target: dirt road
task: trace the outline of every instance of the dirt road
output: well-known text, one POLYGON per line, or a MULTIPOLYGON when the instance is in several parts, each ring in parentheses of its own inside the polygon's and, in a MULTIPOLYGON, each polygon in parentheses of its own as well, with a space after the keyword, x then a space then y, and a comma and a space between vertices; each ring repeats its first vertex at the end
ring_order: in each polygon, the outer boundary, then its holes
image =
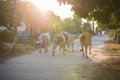
POLYGON ((76 40, 75 44, 75 48, 74 52, 70 52, 65 55, 66 56, 62 55, 58 50, 57 53, 56 52, 55 57, 52 57, 51 53, 51 49, 50 48, 49 53, 47 53, 39 54, 38 51, 32 52, 32 54, 26 55, 19 57, 14 58, 6 61, 0 64, 0 80, 120 80, 119 73, 120 75, 120 71, 118 70, 111 69, 106 67, 102 65, 94 59, 93 55, 95 54, 95 51, 93 51, 99 47, 101 47, 105 44, 102 44, 109 38, 105 35, 104 35, 100 37, 97 36, 93 38, 93 43, 92 50, 93 54, 91 55, 89 59, 86 59, 86 58, 82 56, 82 52, 80 52, 80 45, 78 40, 76 40))

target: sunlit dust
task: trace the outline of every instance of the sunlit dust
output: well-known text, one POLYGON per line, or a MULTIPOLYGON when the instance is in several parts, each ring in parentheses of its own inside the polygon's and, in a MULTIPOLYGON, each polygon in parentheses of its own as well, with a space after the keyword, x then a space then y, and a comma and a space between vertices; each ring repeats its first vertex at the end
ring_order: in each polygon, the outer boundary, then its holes
POLYGON ((61 4, 60 6, 58 2, 57 1, 57 0, 30 0, 30 1, 43 11, 49 11, 47 10, 52 11, 57 15, 60 16, 61 20, 62 19, 70 17, 72 18, 73 16, 73 12, 71 11, 71 7, 73 6, 69 5, 65 4, 67 5, 61 4))

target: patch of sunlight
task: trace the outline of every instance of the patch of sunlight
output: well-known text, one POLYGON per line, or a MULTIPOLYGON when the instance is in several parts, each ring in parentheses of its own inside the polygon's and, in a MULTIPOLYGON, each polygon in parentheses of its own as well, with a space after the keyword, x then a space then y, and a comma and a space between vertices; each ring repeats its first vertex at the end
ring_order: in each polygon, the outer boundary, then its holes
POLYGON ((64 80, 85 80, 85 78, 81 77, 81 76, 80 72, 76 71, 72 72, 70 77, 67 79, 64 80))

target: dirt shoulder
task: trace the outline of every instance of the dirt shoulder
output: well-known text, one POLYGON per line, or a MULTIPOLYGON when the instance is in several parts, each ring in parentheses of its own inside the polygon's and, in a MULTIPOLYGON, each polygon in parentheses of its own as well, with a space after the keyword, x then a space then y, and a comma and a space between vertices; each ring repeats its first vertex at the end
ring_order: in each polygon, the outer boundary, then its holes
POLYGON ((120 44, 116 44, 115 42, 111 41, 106 41, 104 45, 100 45, 96 47, 96 48, 92 50, 92 55, 90 55, 90 59, 88 60, 91 62, 95 62, 93 63, 84 63, 84 65, 78 65, 74 72, 73 71, 74 76, 73 74, 71 79, 68 80, 120 80, 120 75, 119 77, 120 73, 120 44))
POLYGON ((93 56, 95 60, 100 63, 106 67, 118 70, 120 70, 120 44, 116 44, 114 41, 110 40, 108 41, 106 41, 104 46, 100 47, 102 46, 100 46, 96 49, 93 50, 93 55, 92 58, 93 56))
MULTIPOLYGON (((5 48, 6 51, 1 51, 0 54, 0 63, 4 62, 6 60, 16 57, 24 55, 29 54, 35 50, 34 46, 33 46, 26 44, 19 44, 18 43, 17 48, 15 51, 11 51, 13 50, 9 47, 7 46, 5 46, 6 50, 5 48)), ((9 46, 11 45, 10 43, 9 46)))

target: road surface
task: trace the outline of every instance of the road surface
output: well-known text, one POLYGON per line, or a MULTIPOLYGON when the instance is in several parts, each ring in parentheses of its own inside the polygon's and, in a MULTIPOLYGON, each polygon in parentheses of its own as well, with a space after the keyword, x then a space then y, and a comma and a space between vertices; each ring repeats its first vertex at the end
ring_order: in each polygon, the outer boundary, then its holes
MULTIPOLYGON (((82 56, 82 52, 80 52, 80 47, 79 40, 76 40, 75 43, 75 48, 74 52, 70 52, 65 55, 66 56, 62 55, 59 51, 56 52, 55 57, 52 57, 51 50, 49 50, 49 53, 47 53, 39 54, 38 51, 35 51, 30 54, 14 58, 11 59, 6 61, 5 62, 0 64, 0 80, 120 80, 119 75, 120 74, 119 71, 114 71, 106 68, 94 60, 95 59, 90 58, 88 59, 82 56)), ((93 43, 92 50, 103 45, 104 41, 105 41, 109 38, 105 35, 99 37, 98 36, 94 37, 93 38, 93 43)), ((94 52, 93 53, 94 55, 94 52)))

